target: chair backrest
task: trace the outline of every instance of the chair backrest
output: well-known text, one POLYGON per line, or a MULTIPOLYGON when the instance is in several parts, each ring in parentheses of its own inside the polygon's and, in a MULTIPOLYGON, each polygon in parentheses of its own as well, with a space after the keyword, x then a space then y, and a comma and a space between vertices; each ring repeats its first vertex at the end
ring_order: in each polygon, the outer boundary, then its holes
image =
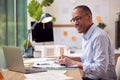
POLYGON ((116 70, 117 80, 120 80, 120 55, 117 60, 116 66, 116 70))

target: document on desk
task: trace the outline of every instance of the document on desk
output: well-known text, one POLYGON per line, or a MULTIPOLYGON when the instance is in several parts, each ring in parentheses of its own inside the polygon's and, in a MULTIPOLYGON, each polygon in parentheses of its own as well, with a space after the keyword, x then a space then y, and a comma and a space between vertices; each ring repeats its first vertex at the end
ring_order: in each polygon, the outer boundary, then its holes
POLYGON ((76 65, 70 66, 61 66, 60 63, 59 65, 57 61, 41 61, 39 62, 35 62, 33 65, 33 67, 39 67, 49 69, 72 69, 70 68, 74 69, 78 67, 76 65))
POLYGON ((70 76, 65 75, 66 70, 48 70, 47 72, 39 73, 29 74, 25 74, 26 79, 24 80, 72 80, 73 77, 68 77, 70 76))

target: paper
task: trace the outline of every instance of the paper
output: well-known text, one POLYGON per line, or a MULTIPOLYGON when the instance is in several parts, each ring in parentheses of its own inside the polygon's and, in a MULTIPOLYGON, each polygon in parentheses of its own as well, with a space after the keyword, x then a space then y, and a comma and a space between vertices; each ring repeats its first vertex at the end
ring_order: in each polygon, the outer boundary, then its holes
POLYGON ((72 68, 76 68, 77 66, 78 65, 68 66, 60 66, 62 65, 58 64, 58 61, 43 61, 39 62, 35 62, 33 65, 33 67, 38 67, 50 69, 66 69, 69 68, 67 69, 72 68))
POLYGON ((72 78, 73 77, 68 77, 65 75, 63 74, 67 71, 65 70, 48 70, 47 72, 39 73, 29 74, 25 74, 26 79, 24 80, 69 80, 70 79, 71 80, 72 78))
POLYGON ((33 59, 28 59, 24 60, 24 63, 32 63, 44 61, 55 60, 57 58, 31 58, 33 59))

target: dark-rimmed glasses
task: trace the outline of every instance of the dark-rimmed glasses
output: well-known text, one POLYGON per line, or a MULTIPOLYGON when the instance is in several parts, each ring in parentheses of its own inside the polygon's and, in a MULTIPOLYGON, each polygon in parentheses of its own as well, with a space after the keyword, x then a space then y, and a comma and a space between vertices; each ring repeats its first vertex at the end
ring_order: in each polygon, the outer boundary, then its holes
POLYGON ((82 19, 85 15, 81 16, 78 16, 74 18, 73 17, 70 21, 71 23, 75 23, 75 21, 78 21, 82 19))

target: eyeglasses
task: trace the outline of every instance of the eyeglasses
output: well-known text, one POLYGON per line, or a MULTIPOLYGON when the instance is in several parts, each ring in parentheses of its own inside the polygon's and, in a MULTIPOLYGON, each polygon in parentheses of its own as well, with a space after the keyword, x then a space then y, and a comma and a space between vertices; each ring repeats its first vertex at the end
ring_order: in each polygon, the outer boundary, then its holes
POLYGON ((75 23, 75 21, 78 21, 82 19, 83 17, 84 16, 86 15, 83 15, 83 16, 78 16, 74 18, 73 17, 70 21, 71 23, 75 23))

